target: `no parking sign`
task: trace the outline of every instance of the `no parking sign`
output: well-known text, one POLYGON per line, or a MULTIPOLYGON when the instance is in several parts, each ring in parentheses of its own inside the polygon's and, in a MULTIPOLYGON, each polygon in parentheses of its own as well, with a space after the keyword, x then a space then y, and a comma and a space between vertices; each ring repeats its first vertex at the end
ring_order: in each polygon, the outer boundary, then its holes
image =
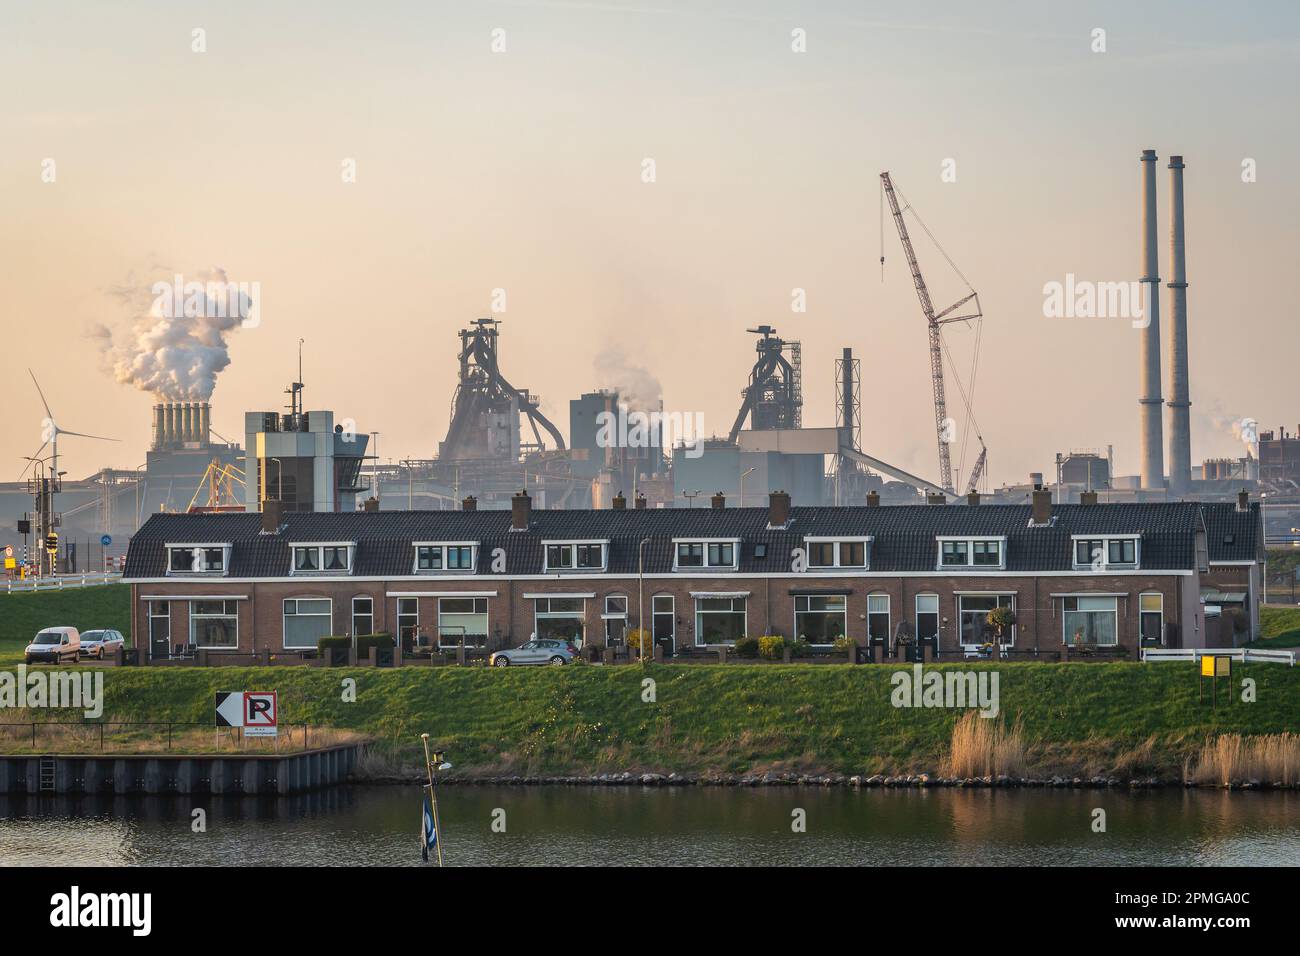
POLYGON ((266 692, 220 692, 216 694, 215 713, 217 727, 242 727, 246 736, 278 736, 278 708, 277 691, 266 692))

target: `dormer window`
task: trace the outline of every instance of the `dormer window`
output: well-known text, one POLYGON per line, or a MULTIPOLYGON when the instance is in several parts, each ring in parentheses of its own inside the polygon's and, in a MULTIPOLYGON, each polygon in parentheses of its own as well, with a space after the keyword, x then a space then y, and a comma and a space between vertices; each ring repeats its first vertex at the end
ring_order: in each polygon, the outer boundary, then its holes
POLYGON ((805 538, 805 543, 808 568, 820 570, 849 569, 863 569, 867 568, 870 537, 848 539, 836 538, 805 538))
POLYGON ((223 575, 227 572, 231 548, 231 544, 186 543, 188 544, 168 544, 168 574, 206 574, 223 575))
POLYGON ((477 568, 477 542, 415 542, 415 553, 414 573, 471 572, 477 568))
POLYGON ((291 573, 295 575, 318 574, 346 574, 351 572, 355 548, 355 542, 330 542, 326 543, 291 543, 292 559, 291 573))
POLYGON ((545 572, 588 571, 604 571, 607 566, 607 558, 608 542, 604 540, 594 541, 544 541, 545 572))
POLYGON ((1006 538, 951 537, 945 536, 939 538, 939 569, 960 568, 976 568, 1005 569, 1006 538))
POLYGON ((740 543, 739 539, 703 539, 699 540, 674 540, 675 556, 674 570, 704 569, 733 570, 737 567, 737 558, 740 543))
POLYGON ((1134 535, 1119 537, 1077 537, 1073 538, 1074 554, 1074 568, 1079 569, 1103 570, 1108 569, 1132 569, 1137 567, 1140 553, 1139 536, 1134 535))

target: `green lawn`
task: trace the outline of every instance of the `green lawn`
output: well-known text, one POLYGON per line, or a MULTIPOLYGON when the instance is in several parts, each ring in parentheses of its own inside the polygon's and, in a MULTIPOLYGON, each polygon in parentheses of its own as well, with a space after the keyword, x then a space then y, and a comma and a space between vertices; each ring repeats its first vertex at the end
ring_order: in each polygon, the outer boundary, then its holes
POLYGON ((1291 648, 1300 647, 1300 607, 1272 606, 1265 606, 1260 611, 1261 631, 1261 639, 1250 644, 1251 647, 1268 648, 1291 648))
MULTIPOLYGON (((278 690, 283 721, 363 731, 375 737, 398 762, 416 763, 422 731, 448 749, 461 773, 593 773, 629 770, 746 772, 760 770, 867 772, 938 771, 948 746, 955 710, 893 708, 890 666, 807 665, 675 665, 600 667, 580 664, 562 668, 492 670, 485 668, 328 669, 301 667, 243 668, 129 668, 105 672, 106 719, 211 721, 216 691, 278 690), (356 702, 343 701, 344 678, 356 679, 356 702), (642 680, 654 679, 657 701, 644 703, 642 680)), ((998 666, 1003 717, 1022 724, 1031 763, 1038 772, 1175 774, 1210 734, 1229 732, 1260 734, 1293 730, 1300 707, 1300 670, 1273 664, 1237 665, 1227 687, 1238 697, 1242 675, 1257 681, 1257 703, 1229 702, 1221 683, 1218 711, 1198 703, 1196 671, 1190 663, 1004 663, 998 666)))
POLYGON ((21 661, 23 648, 40 629, 53 626, 71 626, 83 630, 110 628, 118 630, 126 636, 130 647, 130 589, 128 585, 117 584, 62 590, 49 590, 26 593, 0 594, 0 665, 21 661))

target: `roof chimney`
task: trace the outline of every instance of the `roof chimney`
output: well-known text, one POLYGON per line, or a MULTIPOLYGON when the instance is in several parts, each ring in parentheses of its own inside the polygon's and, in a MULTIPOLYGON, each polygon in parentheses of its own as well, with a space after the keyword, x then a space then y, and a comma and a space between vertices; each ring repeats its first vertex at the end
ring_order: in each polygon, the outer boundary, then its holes
POLYGON ((380 502, 376 497, 372 496, 366 499, 363 503, 364 511, 368 513, 378 512, 380 502))
POLYGON ((462 511, 477 511, 477 498, 472 495, 468 495, 462 501, 462 511))
POLYGON ((1032 493, 1032 524, 1037 525, 1047 525, 1051 523, 1052 509, 1051 491, 1037 486, 1032 493))
POLYGON ((647 505, 647 500, 644 493, 638 493, 634 501, 634 508, 637 510, 644 510, 647 505))
POLYGON ((262 505, 262 524, 261 528, 262 532, 272 534, 277 533, 281 523, 282 505, 279 500, 263 500, 262 505))
POLYGON ((1249 510, 1250 505, 1249 498, 1249 492, 1243 488, 1238 494, 1237 505, 1237 510, 1243 512, 1249 510))
POLYGON ((531 511, 531 498, 525 490, 522 490, 511 498, 511 510, 512 516, 511 527, 512 531, 527 531, 529 526, 531 511))
POLYGON ((787 526, 790 520, 791 498, 788 492, 782 491, 772 491, 769 496, 769 527, 776 528, 783 528, 787 526))
POLYGON ((724 495, 720 490, 712 496, 711 501, 712 508, 719 510, 724 509, 726 500, 724 495))
POLYGON ((1095 491, 1084 491, 1080 493, 1080 499, 1079 503, 1082 505, 1094 505, 1098 504, 1098 493, 1095 491))
POLYGON ((975 490, 973 489, 967 493, 967 504, 971 506, 978 506, 980 503, 980 494, 975 490))
POLYGON ((945 495, 941 494, 927 494, 927 505, 945 505, 947 500, 945 495))
POLYGON ((1143 489, 1157 489, 1165 487, 1161 411, 1161 375, 1157 216, 1156 175, 1155 166, 1157 158, 1154 148, 1142 152, 1142 276, 1139 281, 1145 286, 1143 303, 1145 327, 1141 330, 1140 351, 1140 397, 1141 453, 1140 484, 1143 489))
POLYGON ((868 507, 880 507, 880 494, 875 490, 870 490, 866 496, 866 503, 868 507))
POLYGON ((611 505, 613 510, 626 510, 626 499, 621 491, 612 498, 611 505))

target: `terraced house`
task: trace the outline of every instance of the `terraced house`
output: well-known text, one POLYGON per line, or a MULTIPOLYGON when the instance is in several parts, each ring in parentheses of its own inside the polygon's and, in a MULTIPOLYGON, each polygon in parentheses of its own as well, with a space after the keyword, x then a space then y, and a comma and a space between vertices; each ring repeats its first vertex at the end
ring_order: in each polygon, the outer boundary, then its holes
POLYGON ((1011 655, 1059 655, 1063 648, 1137 651, 1141 645, 1199 647, 1238 644, 1256 632, 1263 537, 1258 504, 1147 503, 1055 505, 1043 489, 1026 505, 980 505, 974 495, 961 505, 791 507, 788 494, 772 493, 768 508, 729 508, 719 495, 708 509, 629 509, 620 496, 611 510, 533 511, 528 494, 515 495, 511 511, 479 511, 470 497, 461 511, 279 513, 272 501, 266 512, 152 516, 132 541, 125 572, 133 591, 133 633, 148 636, 151 660, 203 647, 213 654, 313 649, 321 635, 400 634, 405 648, 460 644, 494 648, 553 635, 581 644, 616 645, 642 620, 668 655, 706 651, 746 635, 780 634, 826 648, 844 634, 861 648, 890 648, 901 635, 940 659, 978 654, 989 645, 988 612, 1006 606, 1015 616, 1000 641, 1011 655))

